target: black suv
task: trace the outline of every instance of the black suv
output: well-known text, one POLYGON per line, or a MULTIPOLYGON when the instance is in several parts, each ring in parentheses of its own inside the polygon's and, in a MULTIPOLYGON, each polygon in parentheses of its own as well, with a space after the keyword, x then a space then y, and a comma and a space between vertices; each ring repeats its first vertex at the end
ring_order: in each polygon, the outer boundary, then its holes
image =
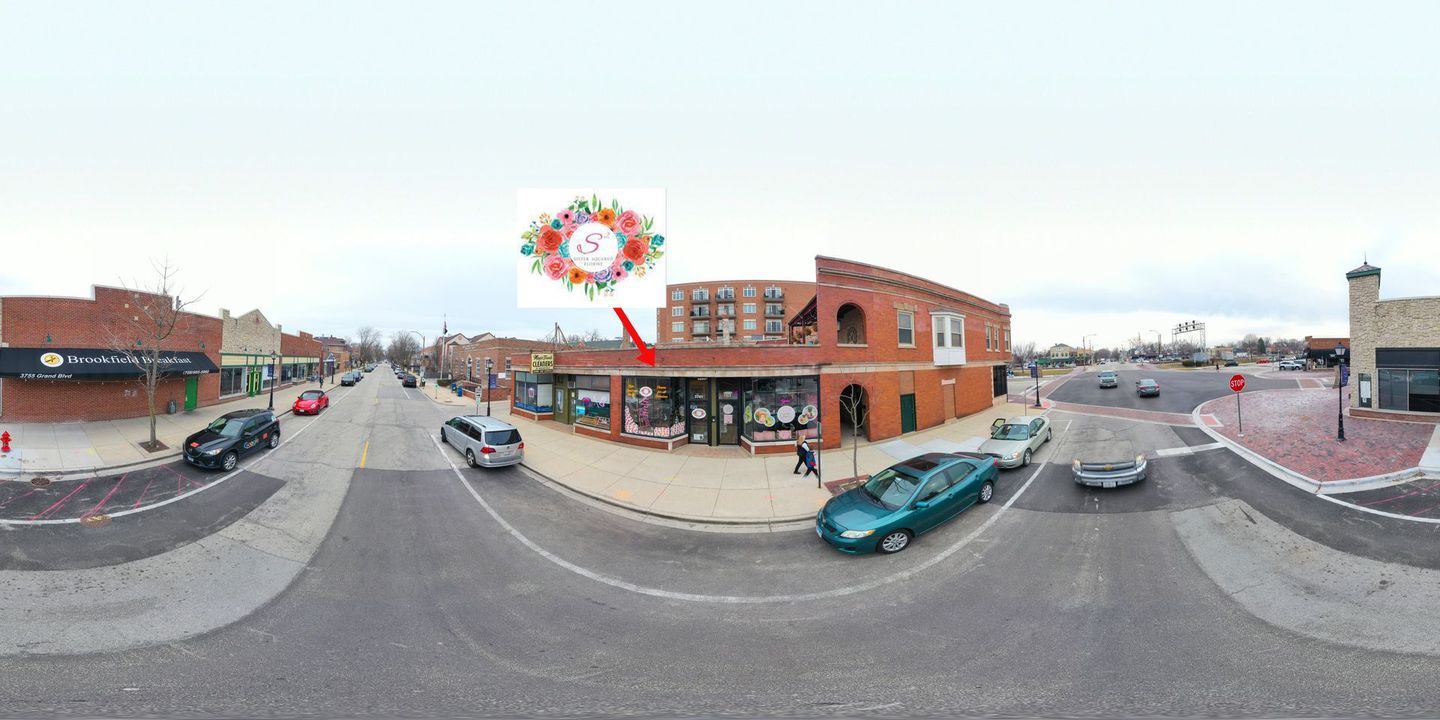
POLYGON ((265 409, 251 409, 231 412, 218 418, 205 429, 188 437, 185 441, 182 455, 187 462, 205 468, 217 468, 229 471, 235 468, 241 456, 262 446, 274 449, 280 444, 280 425, 273 412, 265 409))

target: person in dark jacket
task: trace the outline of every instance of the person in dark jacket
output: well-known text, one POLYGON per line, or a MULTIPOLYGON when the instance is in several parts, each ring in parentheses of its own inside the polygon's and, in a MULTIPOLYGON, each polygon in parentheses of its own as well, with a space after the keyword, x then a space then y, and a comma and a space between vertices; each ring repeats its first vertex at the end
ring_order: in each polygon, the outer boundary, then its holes
POLYGON ((808 441, 804 434, 797 435, 795 448, 797 456, 797 463, 791 474, 801 474, 801 467, 807 467, 810 451, 810 447, 808 441))

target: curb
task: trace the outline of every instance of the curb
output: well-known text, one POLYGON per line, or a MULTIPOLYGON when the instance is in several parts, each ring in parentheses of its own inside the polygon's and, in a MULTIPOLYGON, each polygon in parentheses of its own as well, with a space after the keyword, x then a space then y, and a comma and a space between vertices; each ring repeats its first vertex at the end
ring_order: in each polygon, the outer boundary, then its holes
POLYGON ((1205 425, 1200 416, 1200 408, 1207 403, 1202 403, 1191 411, 1192 422, 1210 437, 1261 469, 1295 487, 1317 495, 1339 494, 1388 487, 1422 477, 1424 473, 1420 468, 1410 468, 1380 475, 1325 482, 1318 481, 1283 466, 1249 449, 1205 425))
MULTIPOLYGON (((162 455, 157 455, 141 460, 109 466, 95 466, 87 468, 53 468, 29 469, 22 466, 17 476, 17 480, 27 475, 33 477, 47 476, 53 481, 59 482, 82 479, 93 479, 116 471, 141 469, 159 466, 181 457, 181 450, 175 450, 162 455)), ((294 413, 291 407, 276 413, 277 419, 294 413)), ((286 390, 297 388, 298 384, 292 384, 286 390)), ((331 387, 340 387, 338 384, 331 387)))
POLYGON ((520 466, 549 482, 564 488, 569 491, 616 508, 643 515, 681 522, 722 526, 735 528, 776 529, 772 526, 798 523, 802 521, 809 522, 815 514, 807 513, 795 516, 764 519, 758 518, 720 518, 696 516, 658 511, 627 504, 604 497, 576 488, 537 469, 528 463, 522 462, 520 466))

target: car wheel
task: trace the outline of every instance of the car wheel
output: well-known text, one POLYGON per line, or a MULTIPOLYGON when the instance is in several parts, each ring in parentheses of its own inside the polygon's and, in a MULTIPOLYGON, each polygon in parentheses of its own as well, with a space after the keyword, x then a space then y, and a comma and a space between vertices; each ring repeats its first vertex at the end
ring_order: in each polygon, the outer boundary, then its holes
POLYGON ((899 552, 905 549, 909 544, 912 537, 911 532, 904 530, 897 530, 889 533, 881 538, 877 545, 877 552, 884 554, 891 554, 899 552))
POLYGON ((1051 441, 1053 434, 1053 429, 1047 429, 1047 433, 1045 442, 1051 441))
POLYGON ((1029 466, 1031 463, 1032 452, 1028 449, 1026 449, 1023 455, 1022 462, 1022 466, 1029 466))
POLYGON ((440 437, 440 441, 444 444, 448 444, 448 439, 443 428, 442 428, 440 437))
POLYGON ((225 454, 222 460, 222 467, 227 471, 235 470, 238 460, 237 452, 231 451, 225 454))
POLYGON ((280 443, 280 436, 278 431, 271 434, 269 440, 269 448, 273 449, 278 447, 280 443))
POLYGON ((467 465, 472 468, 476 467, 476 461, 475 456, 472 450, 467 449, 465 454, 467 465))
POLYGON ((987 480, 982 485, 978 498, 978 502, 982 504, 987 503, 993 498, 994 488, 993 482, 987 480))

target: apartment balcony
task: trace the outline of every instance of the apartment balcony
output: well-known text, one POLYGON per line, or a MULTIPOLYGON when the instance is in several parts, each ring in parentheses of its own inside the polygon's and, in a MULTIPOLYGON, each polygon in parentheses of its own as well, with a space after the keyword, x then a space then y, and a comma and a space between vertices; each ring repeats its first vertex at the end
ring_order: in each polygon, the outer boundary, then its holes
POLYGON ((703 307, 692 307, 689 313, 691 317, 710 317, 709 306, 703 307))
POLYGON ((784 317, 784 308, 766 308, 763 315, 768 318, 780 318, 784 317))
POLYGON ((716 299, 724 301, 733 301, 735 298, 735 294, 733 290, 722 290, 716 293, 716 299))
POLYGON ((708 336, 710 333, 710 329, 708 325, 703 326, 692 326, 691 333, 692 336, 697 335, 704 335, 708 336))
POLYGON ((783 289, 766 289, 763 294, 765 299, 770 300, 783 300, 784 296, 783 289))
POLYGON ((713 302, 708 292, 706 293, 691 293, 691 302, 696 303, 706 303, 713 302))

